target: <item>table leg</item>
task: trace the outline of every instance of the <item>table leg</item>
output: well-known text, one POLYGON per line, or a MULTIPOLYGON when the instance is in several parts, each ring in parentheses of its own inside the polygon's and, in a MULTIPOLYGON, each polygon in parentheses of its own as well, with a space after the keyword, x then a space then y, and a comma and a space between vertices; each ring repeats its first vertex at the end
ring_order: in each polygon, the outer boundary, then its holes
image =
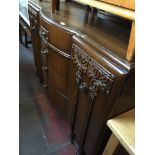
POLYGON ((102 155, 113 155, 119 144, 119 140, 116 138, 114 134, 112 134, 108 142, 102 155))
POLYGON ((52 13, 56 12, 55 11, 55 10, 59 11, 60 0, 51 0, 52 9, 52 13))
POLYGON ((22 29, 20 23, 19 26, 19 39, 21 44, 23 44, 22 37, 22 29))
POLYGON ((133 61, 134 60, 135 52, 135 21, 133 21, 132 24, 131 32, 130 35, 129 42, 128 46, 126 59, 129 61, 133 61))

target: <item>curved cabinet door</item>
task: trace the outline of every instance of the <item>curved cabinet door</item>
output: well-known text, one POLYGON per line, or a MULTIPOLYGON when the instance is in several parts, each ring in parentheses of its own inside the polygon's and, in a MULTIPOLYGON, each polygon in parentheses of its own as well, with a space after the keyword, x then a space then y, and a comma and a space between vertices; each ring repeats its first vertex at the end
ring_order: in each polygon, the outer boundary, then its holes
MULTIPOLYGON (((99 147, 102 142, 103 135, 106 130, 106 122, 109 117, 110 113, 117 101, 118 96, 122 89, 125 80, 129 72, 123 68, 122 68, 111 61, 104 57, 102 52, 97 51, 94 47, 78 37, 74 36, 73 41, 70 72, 72 72, 70 76, 71 81, 70 82, 70 90, 69 101, 70 109, 72 109, 71 132, 70 139, 77 144, 79 153, 81 155, 96 155, 98 151, 99 147)), ((130 108, 134 105, 133 104, 125 107, 124 111, 130 108)))
POLYGON ((70 33, 66 30, 60 27, 54 23, 45 18, 44 15, 41 15, 40 25, 40 33, 42 49, 41 48, 42 58, 42 66, 44 77, 44 86, 47 87, 47 92, 52 102, 58 107, 60 111, 66 115, 68 99, 68 85, 69 77, 68 79, 69 71, 70 56, 71 46, 71 41, 72 34, 70 33))

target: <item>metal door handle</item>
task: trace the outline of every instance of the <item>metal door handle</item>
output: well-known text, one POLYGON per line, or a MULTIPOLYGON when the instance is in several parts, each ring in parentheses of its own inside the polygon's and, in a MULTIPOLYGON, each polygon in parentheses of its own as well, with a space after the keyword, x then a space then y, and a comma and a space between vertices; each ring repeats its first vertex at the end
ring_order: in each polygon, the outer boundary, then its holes
POLYGON ((87 90, 87 84, 85 83, 81 83, 79 86, 79 90, 82 92, 86 92, 87 90))

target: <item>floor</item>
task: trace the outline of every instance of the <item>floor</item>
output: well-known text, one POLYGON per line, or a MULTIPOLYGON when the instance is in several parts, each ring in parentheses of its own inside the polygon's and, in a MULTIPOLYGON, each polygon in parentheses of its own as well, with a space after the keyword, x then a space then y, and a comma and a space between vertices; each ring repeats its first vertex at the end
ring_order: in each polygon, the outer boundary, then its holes
POLYGON ((19 100, 20 104, 19 117, 19 140, 20 144, 19 149, 20 155, 76 155, 76 150, 74 145, 69 142, 68 136, 70 132, 69 126, 65 118, 49 100, 46 94, 44 89, 40 86, 39 80, 37 76, 33 61, 32 46, 27 49, 21 44, 19 44, 19 60, 20 80, 19 82, 20 86, 19 91, 20 89, 19 100))

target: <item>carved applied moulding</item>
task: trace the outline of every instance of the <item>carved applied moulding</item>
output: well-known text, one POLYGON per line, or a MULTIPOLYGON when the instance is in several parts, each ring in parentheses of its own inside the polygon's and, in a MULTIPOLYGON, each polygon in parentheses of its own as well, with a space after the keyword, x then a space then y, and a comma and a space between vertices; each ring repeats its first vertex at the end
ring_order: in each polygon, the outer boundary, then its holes
POLYGON ((41 40, 41 48, 42 60, 42 64, 43 66, 42 67, 44 79, 44 82, 43 87, 47 87, 48 86, 47 83, 47 72, 48 58, 48 51, 49 53, 48 48, 48 32, 45 28, 44 29, 41 25, 39 33, 41 40))
POLYGON ((43 65, 42 68, 44 76, 44 87, 47 87, 47 72, 48 66, 47 68, 48 63, 48 59, 49 49, 51 49, 57 53, 63 56, 68 59, 70 59, 70 55, 69 55, 66 53, 60 50, 54 46, 52 45, 48 42, 48 31, 42 26, 41 25, 39 32, 39 33, 41 40, 41 46, 42 62, 43 65))
POLYGON ((38 17, 38 13, 33 10, 33 9, 29 7, 29 13, 30 11, 29 15, 30 25, 31 30, 36 30, 37 25, 38 23, 37 19, 38 17))
POLYGON ((72 48, 73 48, 72 52, 72 56, 71 58, 74 64, 76 64, 76 81, 77 81, 79 85, 82 78, 83 74, 86 74, 89 79, 90 77, 90 82, 88 88, 89 94, 92 101, 94 100, 94 99, 97 95, 99 90, 100 90, 104 93, 102 94, 108 95, 110 92, 115 76, 111 73, 102 67, 99 66, 93 59, 80 49, 79 48, 77 45, 73 44, 72 48))
POLYGON ((57 53, 68 59, 70 59, 70 55, 62 51, 48 42, 48 32, 42 25, 40 28, 40 33, 39 31, 41 39, 43 40, 42 44, 42 48, 45 49, 41 51, 44 52, 46 53, 46 50, 51 49, 57 53))

